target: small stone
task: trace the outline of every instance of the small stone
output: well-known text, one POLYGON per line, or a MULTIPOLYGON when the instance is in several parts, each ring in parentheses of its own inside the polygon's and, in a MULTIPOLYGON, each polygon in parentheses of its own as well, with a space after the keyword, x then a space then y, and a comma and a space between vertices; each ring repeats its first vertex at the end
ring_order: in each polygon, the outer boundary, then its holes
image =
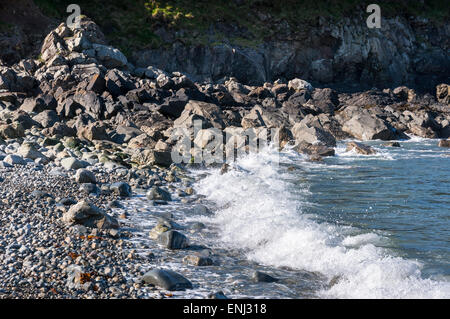
POLYGON ((225 294, 221 291, 217 291, 219 292, 211 293, 208 295, 208 299, 229 299, 229 298, 225 296, 225 294))
POLYGON ((213 265, 213 262, 211 258, 207 257, 200 256, 194 255, 189 255, 183 258, 183 263, 195 266, 208 266, 213 265))
POLYGON ((255 271, 253 275, 252 276, 252 280, 258 283, 263 282, 268 283, 277 282, 279 279, 273 277, 269 275, 259 271, 255 271))
POLYGON ((400 143, 398 142, 387 142, 389 143, 385 143, 384 145, 390 147, 401 147, 400 143))

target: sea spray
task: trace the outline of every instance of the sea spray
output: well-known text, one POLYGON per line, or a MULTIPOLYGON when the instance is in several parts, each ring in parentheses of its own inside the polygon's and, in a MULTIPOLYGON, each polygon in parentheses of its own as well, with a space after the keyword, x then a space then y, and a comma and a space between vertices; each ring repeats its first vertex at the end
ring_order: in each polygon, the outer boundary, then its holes
POLYGON ((303 207, 307 206, 308 185, 294 182, 296 178, 285 168, 289 165, 302 163, 301 157, 290 154, 282 154, 281 161, 282 165, 271 160, 277 151, 268 149, 266 151, 240 158, 234 165, 234 169, 223 175, 216 171, 200 181, 197 186, 198 192, 220 207, 209 221, 219 229, 219 236, 217 241, 229 248, 242 250, 250 260, 276 267, 290 267, 295 269, 321 273, 328 278, 328 283, 316 293, 318 297, 331 298, 450 298, 450 282, 421 278, 421 262, 398 257, 388 249, 376 245, 385 239, 374 233, 361 235, 359 230, 354 229, 354 235, 349 235, 348 227, 341 226, 336 223, 318 223, 313 216, 305 214, 303 207))

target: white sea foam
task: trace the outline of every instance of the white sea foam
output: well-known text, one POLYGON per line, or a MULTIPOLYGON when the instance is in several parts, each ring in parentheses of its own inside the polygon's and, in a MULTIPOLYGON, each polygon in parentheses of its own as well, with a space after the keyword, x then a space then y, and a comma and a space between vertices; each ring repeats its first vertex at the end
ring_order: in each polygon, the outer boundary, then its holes
POLYGON ((217 171, 200 181, 196 190, 221 207, 209 221, 217 226, 219 233, 216 244, 234 249, 242 249, 250 259, 263 264, 278 267, 285 266, 301 270, 322 273, 334 284, 316 293, 319 297, 328 298, 450 298, 450 282, 421 278, 421 264, 415 261, 397 257, 390 251, 385 248, 377 247, 382 237, 374 233, 364 234, 359 233, 349 234, 348 227, 316 222, 313 218, 302 213, 305 197, 299 184, 295 185, 285 180, 286 174, 291 174, 274 163, 274 153, 269 151, 257 154, 253 154, 239 160, 234 169, 223 175, 217 171))

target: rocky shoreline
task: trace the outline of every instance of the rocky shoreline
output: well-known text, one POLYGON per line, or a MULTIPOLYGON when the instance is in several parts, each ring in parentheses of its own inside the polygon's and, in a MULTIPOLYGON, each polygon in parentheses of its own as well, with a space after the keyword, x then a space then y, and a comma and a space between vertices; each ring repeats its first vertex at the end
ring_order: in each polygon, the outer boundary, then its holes
MULTIPOLYGON (((39 59, 23 60, 12 66, 0 66, 0 253, 0 298, 132 298, 165 297, 166 291, 191 288, 193 284, 181 275, 158 267, 150 271, 142 265, 155 256, 138 254, 132 240, 133 234, 127 227, 128 212, 120 205, 134 194, 145 193, 149 205, 162 206, 176 198, 180 203, 201 202, 195 195, 187 167, 202 164, 201 155, 187 150, 188 162, 173 164, 172 153, 184 138, 205 150, 215 141, 207 129, 214 128, 222 132, 265 131, 273 128, 282 148, 289 144, 298 152, 310 156, 311 161, 321 161, 323 156, 334 156, 335 141, 351 139, 362 141, 378 139, 389 141, 408 138, 407 134, 428 138, 440 138, 439 147, 450 147, 450 85, 441 83, 436 89, 436 95, 418 93, 406 87, 353 93, 340 93, 329 88, 315 88, 305 80, 278 81, 260 86, 247 86, 232 78, 222 83, 195 83, 186 75, 176 72, 170 74, 153 67, 135 68, 120 51, 107 45, 96 23, 84 18, 80 29, 72 30, 63 23, 45 38, 39 59), (194 123, 197 119, 203 126, 195 136, 194 123)), ((183 262, 194 266, 210 265, 214 262, 200 250, 190 249, 186 228, 179 227, 171 214, 154 217, 157 223, 148 236, 167 251, 184 250, 183 262)), ((360 142, 353 141, 348 144, 348 150, 353 149, 362 154, 373 154, 374 150, 360 142)), ((224 298, 223 294, 211 290, 212 298, 224 298)), ((255 274, 258 280, 273 280, 263 274, 255 274)))

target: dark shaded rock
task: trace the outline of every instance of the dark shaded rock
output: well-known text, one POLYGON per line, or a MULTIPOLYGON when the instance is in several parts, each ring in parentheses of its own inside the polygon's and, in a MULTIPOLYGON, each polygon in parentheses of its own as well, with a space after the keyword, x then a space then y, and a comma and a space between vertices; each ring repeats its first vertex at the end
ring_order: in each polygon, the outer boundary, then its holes
POLYGON ((192 289, 193 287, 191 282, 187 279, 181 275, 171 270, 159 269, 154 269, 144 274, 143 278, 142 278, 145 283, 149 284, 168 290, 172 291, 188 289, 192 289))
POLYGON ((21 106, 20 109, 28 113, 35 112, 33 113, 38 113, 42 112, 46 110, 55 110, 57 106, 57 103, 54 97, 50 95, 42 95, 36 98, 27 98, 21 106))
POLYGON ((298 153, 310 155, 315 156, 325 157, 328 156, 334 156, 335 152, 334 148, 328 147, 324 145, 316 145, 309 143, 303 141, 294 146, 294 150, 298 152, 298 153))
POLYGON ((280 280, 269 275, 259 271, 255 271, 252 276, 252 280, 258 283, 264 282, 265 283, 270 283, 279 281, 280 280))
POLYGON ((188 247, 189 246, 187 237, 181 233, 174 230, 170 230, 160 234, 158 237, 158 243, 169 249, 183 249, 188 247))
POLYGON ((142 166, 148 166, 157 165, 165 167, 169 167, 172 163, 172 157, 171 152, 165 151, 167 152, 155 151, 146 149, 146 150, 134 153, 131 158, 132 161, 142 166))
POLYGON ((83 106, 79 103, 74 100, 73 97, 68 97, 62 101, 59 102, 56 111, 58 115, 66 118, 72 118, 76 115, 77 111, 77 110, 82 109, 83 106))
POLYGON ((60 121, 60 120, 57 114, 54 110, 46 110, 33 117, 33 120, 41 125, 42 127, 47 128, 51 127, 56 123, 60 121))
POLYGON ((208 295, 208 299, 229 299, 229 298, 225 296, 225 294, 221 291, 217 291, 219 292, 211 293, 208 295))
POLYGON ((369 155, 376 154, 376 151, 372 148, 370 146, 364 145, 364 144, 352 141, 352 142, 347 143, 347 146, 346 150, 348 151, 355 150, 357 153, 365 155, 369 155))
POLYGON ((73 205, 77 203, 74 199, 70 198, 64 198, 60 200, 59 203, 60 204, 65 206, 69 206, 73 205))
POLYGON ((122 197, 130 197, 132 193, 130 185, 124 182, 115 182, 117 183, 113 183, 110 187, 111 191, 112 191, 122 197))
POLYGON ((85 90, 92 91, 98 94, 102 94, 105 91, 106 87, 106 82, 104 78, 104 77, 99 74, 96 74, 92 76, 85 90))
POLYGON ((95 184, 89 183, 82 183, 80 187, 80 191, 84 193, 89 195, 90 194, 100 194, 100 190, 95 184))
POLYGON ((390 142, 383 145, 386 145, 384 146, 393 147, 401 147, 401 146, 399 142, 390 142))
POLYGON ((439 147, 448 147, 446 148, 450 147, 450 140, 448 139, 446 140, 440 140, 438 144, 439 147))
POLYGON ((149 190, 149 191, 146 196, 149 200, 158 200, 171 201, 171 197, 170 193, 159 187, 155 186, 149 190))

